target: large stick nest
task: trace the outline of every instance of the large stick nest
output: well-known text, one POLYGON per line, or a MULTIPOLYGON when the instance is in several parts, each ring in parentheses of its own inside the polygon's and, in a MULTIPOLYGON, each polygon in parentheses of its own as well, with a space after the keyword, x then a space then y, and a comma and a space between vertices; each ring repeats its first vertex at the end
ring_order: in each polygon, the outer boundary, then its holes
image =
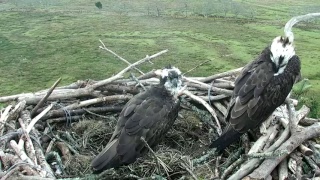
MULTIPOLYGON (((235 78, 242 68, 206 77, 184 77, 184 83, 188 85, 186 89, 181 95, 183 107, 177 120, 172 128, 153 153, 149 153, 131 165, 109 170, 99 175, 91 175, 92 171, 90 165, 92 158, 105 146, 112 134, 119 113, 124 105, 131 97, 158 82, 157 74, 162 70, 153 70, 147 73, 143 73, 137 69, 142 75, 138 77, 123 78, 124 74, 138 64, 150 60, 167 51, 163 51, 130 65, 118 74, 108 79, 100 81, 79 81, 68 86, 56 87, 60 79, 49 89, 34 93, 9 96, 0 98, 0 102, 11 102, 1 110, 1 148, 0 152, 1 162, 1 174, 2 179, 21 178, 45 178, 88 177, 97 179, 150 178, 187 179, 191 178, 198 179, 224 178, 237 179, 244 177, 251 178, 265 178, 271 175, 276 179, 284 173, 284 177, 311 177, 319 174, 320 154, 319 147, 315 140, 307 140, 319 136, 320 128, 319 120, 305 118, 309 110, 305 105, 297 112, 292 104, 297 104, 297 100, 288 100, 288 109, 284 105, 278 108, 262 127, 262 135, 258 131, 251 133, 256 137, 249 140, 246 135, 240 141, 232 145, 220 156, 214 154, 214 150, 208 149, 209 143, 221 134, 221 127, 226 125, 224 118, 233 88, 235 78), (294 122, 292 126, 287 125, 289 120, 294 122)), ((100 47, 108 50, 104 45, 100 47)))
POLYGON ((272 114, 268 120, 257 130, 250 132, 250 136, 244 135, 239 142, 234 143, 224 151, 222 155, 215 154, 214 150, 208 148, 209 143, 218 137, 226 125, 224 117, 227 112, 227 108, 234 86, 234 80, 242 68, 206 77, 190 77, 184 76, 184 83, 188 86, 181 94, 183 108, 173 126, 156 148, 130 165, 108 170, 98 175, 93 175, 90 165, 91 160, 107 143, 115 127, 119 113, 124 105, 131 97, 157 83, 160 70, 155 70, 145 73, 138 69, 138 65, 152 60, 168 50, 162 51, 131 64, 108 48, 102 42, 100 48, 106 50, 115 55, 129 65, 117 74, 107 79, 99 81, 89 80, 75 82, 67 86, 57 87, 60 79, 49 89, 37 92, 0 97, 0 102, 8 105, 0 110, 0 179, 51 179, 62 178, 119 179, 250 179, 266 179, 311 178, 320 176, 320 146, 315 138, 320 136, 320 120, 308 118, 309 108, 305 106, 296 111, 298 101, 290 98, 272 114), (136 71, 142 75, 136 77, 128 74, 129 70, 136 71))

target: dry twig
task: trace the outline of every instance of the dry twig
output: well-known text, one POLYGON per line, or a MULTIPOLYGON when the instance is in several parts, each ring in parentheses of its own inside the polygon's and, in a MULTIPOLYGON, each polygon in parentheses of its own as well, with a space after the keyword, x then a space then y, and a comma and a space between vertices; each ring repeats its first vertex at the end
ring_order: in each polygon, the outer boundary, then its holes
POLYGON ((59 78, 48 91, 47 93, 38 103, 33 109, 30 114, 31 117, 35 117, 34 116, 39 108, 43 106, 44 102, 45 103, 52 92, 60 82, 61 80, 61 78, 59 78))

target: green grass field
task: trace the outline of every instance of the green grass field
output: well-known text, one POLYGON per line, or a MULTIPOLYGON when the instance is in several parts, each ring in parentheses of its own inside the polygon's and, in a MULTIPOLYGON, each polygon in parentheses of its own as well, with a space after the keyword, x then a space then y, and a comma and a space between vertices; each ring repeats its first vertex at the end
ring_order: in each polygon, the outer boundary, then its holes
MULTIPOLYGON (((168 53, 159 58, 154 65, 148 64, 143 65, 140 69, 147 70, 154 68, 159 68, 170 63, 185 71, 207 60, 211 61, 190 74, 196 76, 204 76, 228 70, 242 66, 254 58, 278 35, 283 35, 283 27, 294 13, 307 12, 309 7, 320 7, 320 3, 315 0, 306 1, 290 0, 285 2, 278 0, 270 0, 262 2, 256 0, 234 1, 252 9, 253 17, 246 16, 241 14, 235 18, 231 11, 227 13, 226 17, 210 17, 206 18, 194 15, 196 11, 202 13, 206 2, 189 0, 177 2, 166 0, 160 2, 143 0, 135 1, 101 1, 104 7, 100 10, 94 6, 95 1, 76 0, 78 1, 58 0, 53 3, 49 1, 25 0, 0 2, 0 85, 0 96, 40 90, 50 86, 61 76, 63 80, 61 85, 70 83, 80 79, 104 79, 124 68, 126 65, 110 54, 99 49, 99 38, 111 49, 131 62, 165 49, 169 49, 168 53), (185 18, 180 12, 185 2, 189 9, 185 18), (162 14, 159 18, 154 15, 154 6, 160 7, 162 14), (146 16, 147 7, 152 7, 153 16, 146 16)), ((314 97, 320 102, 320 28, 319 21, 302 24, 294 28, 296 48, 296 52, 301 58, 303 76, 310 79, 312 87, 307 96, 314 97)))

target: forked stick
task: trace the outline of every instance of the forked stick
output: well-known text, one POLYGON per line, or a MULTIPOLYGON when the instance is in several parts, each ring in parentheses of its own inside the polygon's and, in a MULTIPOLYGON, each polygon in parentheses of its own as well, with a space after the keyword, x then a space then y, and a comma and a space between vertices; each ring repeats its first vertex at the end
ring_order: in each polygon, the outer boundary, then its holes
POLYGON ((115 80, 122 78, 124 74, 125 73, 136 66, 141 64, 152 59, 161 55, 167 52, 168 52, 168 50, 164 50, 162 51, 157 53, 151 56, 147 56, 144 58, 130 65, 121 71, 117 74, 113 76, 112 77, 98 82, 92 85, 91 86, 92 89, 95 89, 99 87, 107 84, 115 80))
POLYGON ((217 131, 220 136, 222 133, 222 131, 220 123, 215 112, 208 103, 204 100, 191 93, 190 91, 186 90, 184 90, 183 93, 184 94, 188 96, 192 99, 200 103, 204 106, 206 107, 206 108, 211 114, 214 118, 216 122, 218 127, 217 131))
POLYGON ((33 109, 30 114, 31 117, 35 117, 34 116, 36 112, 47 100, 47 99, 51 94, 58 84, 60 83, 61 79, 62 78, 59 78, 48 91, 47 93, 38 103, 33 109))
MULTIPOLYGON (((125 59, 120 56, 105 46, 105 45, 99 38, 99 40, 102 45, 103 46, 99 46, 100 49, 103 49, 109 52, 120 59, 121 60, 129 65, 130 65, 132 64, 125 59)), ((136 70, 143 75, 145 74, 139 69, 135 67, 133 68, 136 70)))

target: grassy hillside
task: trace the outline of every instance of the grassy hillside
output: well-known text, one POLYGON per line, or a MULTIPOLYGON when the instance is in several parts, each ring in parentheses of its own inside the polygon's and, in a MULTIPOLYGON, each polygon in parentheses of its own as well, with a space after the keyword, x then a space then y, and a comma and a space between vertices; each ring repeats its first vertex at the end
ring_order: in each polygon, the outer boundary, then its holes
MULTIPOLYGON (((20 0, 13 0, 0 2, 0 74, 0 96, 39 90, 51 86, 54 81, 60 77, 64 78, 62 84, 68 84, 79 79, 103 79, 117 72, 127 65, 121 63, 113 56, 98 48, 100 39, 110 48, 131 62, 164 49, 169 49, 169 53, 161 56, 155 65, 145 64, 142 69, 158 68, 169 63, 173 64, 185 71, 206 60, 212 60, 207 64, 194 71, 192 75, 202 76, 219 72, 242 66, 255 57, 268 45, 275 36, 282 35, 284 25, 289 18, 295 15, 315 11, 320 4, 317 0, 304 1, 292 0, 288 1, 272 0, 261 2, 256 0, 236 1, 228 1, 230 4, 223 4, 218 1, 200 1, 190 0, 172 1, 168 0, 158 1, 139 0, 135 1, 122 1, 100 0, 104 7, 100 10, 94 6, 95 1, 89 1, 79 0, 75 1, 61 0, 54 1, 20 0), (236 9, 240 11, 237 15, 236 9)), ((320 29, 319 20, 307 23, 302 23, 294 29, 296 46, 296 51, 302 61, 302 71, 304 76, 310 79, 313 86, 308 94, 309 97, 315 97, 320 102, 320 76, 318 68, 320 67, 320 29)))

